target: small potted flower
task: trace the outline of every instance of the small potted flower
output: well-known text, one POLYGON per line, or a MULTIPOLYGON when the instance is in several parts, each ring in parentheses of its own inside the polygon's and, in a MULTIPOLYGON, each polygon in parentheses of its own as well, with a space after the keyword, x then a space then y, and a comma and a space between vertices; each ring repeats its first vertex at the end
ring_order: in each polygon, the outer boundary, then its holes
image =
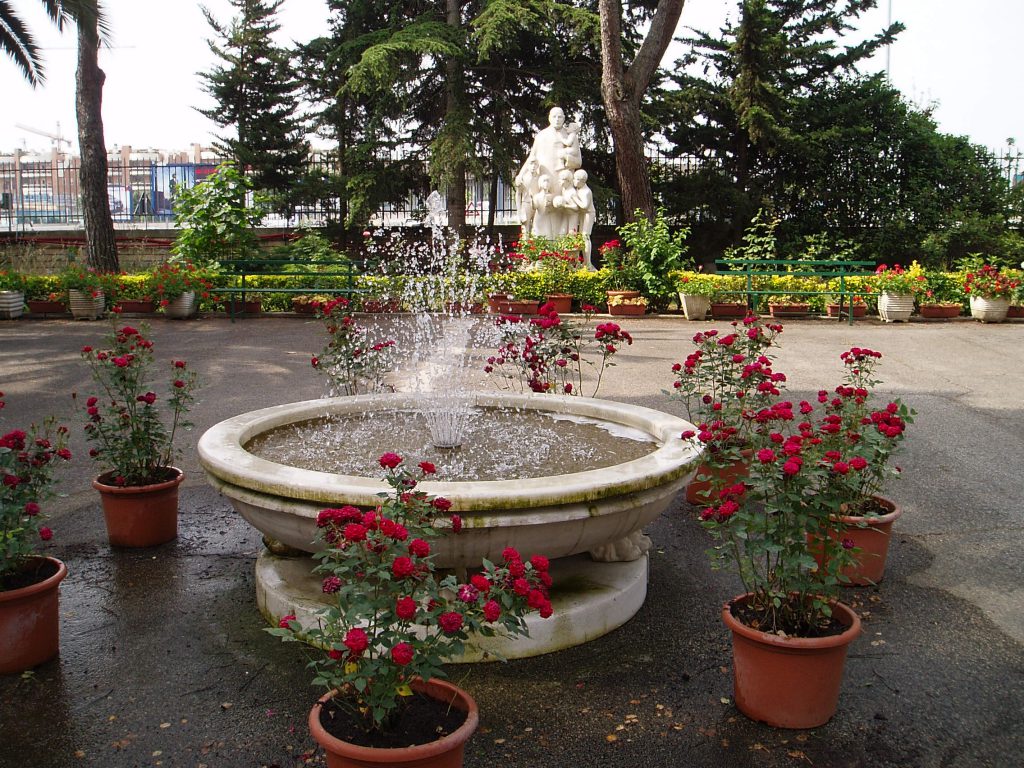
POLYGON ((90 455, 104 470, 92 483, 101 497, 110 544, 123 547, 145 547, 158 545, 176 538, 178 488, 184 477, 181 470, 173 466, 175 438, 179 430, 191 426, 184 418, 193 401, 197 378, 183 360, 171 361, 166 399, 169 416, 162 416, 158 396, 151 388, 151 369, 155 362, 153 342, 131 325, 114 329, 103 348, 83 347, 81 353, 90 368, 99 392, 85 399, 86 437, 92 445, 90 455))
MULTIPOLYGON (((24 671, 55 657, 59 651, 59 585, 68 572, 65 564, 54 558, 36 554, 37 543, 52 539, 52 531, 45 524, 44 503, 51 494, 53 470, 57 459, 70 460, 71 456, 66 447, 66 428, 57 426, 49 419, 42 427, 33 426, 26 430, 14 429, 0 436, 0 674, 10 674, 24 671)), ((0 392, 0 410, 5 405, 0 392)))
POLYGON ((926 278, 922 267, 915 260, 907 270, 898 264, 890 266, 883 264, 879 265, 870 280, 871 287, 879 293, 878 304, 879 315, 884 322, 907 322, 914 311, 914 301, 925 289, 926 278))
POLYGON ((4 270, 0 270, 0 319, 16 319, 23 314, 25 303, 25 281, 23 276, 17 273, 4 270))
POLYGON ((495 354, 489 356, 483 369, 500 389, 513 391, 573 395, 584 395, 584 373, 588 366, 597 368, 596 377, 590 396, 597 396, 605 370, 615 364, 613 359, 622 344, 631 345, 634 339, 615 322, 600 323, 593 327, 589 325, 595 311, 593 306, 585 304, 581 307, 585 320, 562 319, 552 303, 540 306, 540 317, 528 320, 515 316, 504 316, 495 322, 502 340, 495 354))
POLYGON ((457 535, 462 521, 448 514, 449 501, 417 491, 417 482, 436 470, 428 461, 420 464, 417 476, 403 468, 401 456, 389 452, 379 457, 391 488, 375 509, 363 510, 350 506, 320 511, 317 522, 322 548, 317 555, 323 591, 330 599, 329 607, 304 623, 291 614, 280 617, 278 626, 267 630, 286 641, 307 641, 324 652, 310 663, 315 683, 328 691, 311 710, 308 723, 315 739, 326 751, 328 766, 382 765, 459 768, 464 746, 478 725, 478 710, 471 695, 444 680, 443 661, 460 655, 471 635, 524 635, 527 631, 523 616, 531 610, 550 617, 548 560, 540 555, 527 560, 511 547, 504 549, 501 565, 484 561, 480 570, 467 578, 436 573, 431 544, 442 534, 457 535))
POLYGON ((852 310, 854 319, 866 317, 867 311, 867 304, 862 295, 830 295, 825 298, 827 317, 834 318, 840 317, 841 309, 845 304, 845 309, 841 310, 848 313, 852 310))
POLYGON ((122 273, 113 285, 112 305, 112 311, 123 316, 127 315, 150 314, 156 312, 156 303, 151 297, 148 276, 130 276, 122 273))
POLYGON ((613 298, 628 299, 634 299, 640 297, 644 286, 640 272, 638 260, 635 254, 625 249, 619 240, 614 239, 606 242, 598 248, 603 268, 609 273, 606 282, 606 296, 610 302, 613 298))
POLYGON ((955 278, 945 273, 926 269, 924 288, 918 297, 918 310, 921 317, 925 319, 949 319, 958 317, 961 313, 965 296, 962 287, 955 278))
POLYGON ((641 316, 645 314, 647 310, 649 302, 647 298, 643 296, 630 297, 619 294, 612 293, 608 297, 607 303, 608 313, 613 316, 641 316))
POLYGON ((769 298, 769 310, 772 317, 780 318, 806 317, 810 311, 810 304, 799 295, 780 294, 769 298))
POLYGON ((157 309, 168 317, 182 319, 196 315, 200 298, 208 298, 211 285, 205 273, 190 262, 173 259, 153 267, 148 276, 148 292, 157 302, 157 309))
POLYGON ((316 315, 317 307, 325 304, 331 300, 331 296, 324 294, 300 294, 293 297, 291 301, 293 313, 307 315, 316 315))
POLYGON ((77 264, 69 264, 59 275, 60 286, 67 292, 68 302, 72 315, 75 319, 94 320, 99 318, 105 313, 106 289, 108 277, 90 268, 77 264))
POLYGON ((718 289, 714 277, 698 272, 683 271, 677 274, 677 286, 680 305, 684 312, 686 318, 691 321, 704 320, 711 309, 711 301, 717 294, 718 289))
POLYGON ((1001 322, 1006 319, 1014 291, 1020 286, 1020 281, 1003 274, 997 266, 984 264, 977 269, 967 272, 964 277, 963 290, 970 297, 971 316, 983 322, 1001 322))

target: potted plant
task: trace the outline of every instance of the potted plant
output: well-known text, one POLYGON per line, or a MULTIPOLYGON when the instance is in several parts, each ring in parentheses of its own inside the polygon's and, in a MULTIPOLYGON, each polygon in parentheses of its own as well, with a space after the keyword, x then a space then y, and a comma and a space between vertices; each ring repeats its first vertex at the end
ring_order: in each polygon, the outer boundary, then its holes
POLYGON ((885 264, 879 265, 870 283, 873 289, 879 293, 878 304, 879 315, 884 322, 907 322, 913 313, 915 298, 924 291, 926 279, 923 270, 915 260, 909 268, 905 269, 899 265, 889 266, 885 264))
POLYGON ((711 300, 717 295, 717 288, 715 278, 700 272, 690 272, 685 271, 678 273, 677 282, 678 298, 686 318, 691 321, 704 320, 710 311, 711 307, 711 300))
POLYGON ((418 481, 436 471, 432 463, 420 463, 418 477, 403 468, 401 456, 389 452, 379 457, 391 488, 376 509, 366 511, 350 506, 319 512, 317 523, 321 548, 317 571, 323 578, 323 589, 331 604, 304 627, 293 614, 280 617, 278 626, 267 630, 287 641, 306 641, 325 652, 309 663, 315 683, 328 691, 311 710, 309 724, 314 738, 326 750, 328 766, 461 766, 464 745, 478 724, 478 711, 469 694, 444 681, 443 661, 461 654, 469 635, 526 634, 524 614, 535 609, 545 618, 550 615, 548 560, 540 555, 526 560, 513 548, 505 548, 500 566, 484 560, 479 571, 461 581, 453 574, 439 576, 431 556, 433 540, 447 532, 456 536, 462 521, 447 514, 450 502, 417 490, 418 481))
POLYGON ((150 296, 148 276, 135 277, 122 274, 116 280, 113 285, 112 302, 112 311, 119 314, 151 314, 156 311, 156 301, 150 296))
MULTIPOLYGON (((837 453, 826 442, 839 428, 840 416, 804 401, 797 406, 781 397, 782 374, 773 371, 766 355, 734 363, 743 366, 757 402, 745 402, 738 422, 735 409, 711 409, 720 416, 691 436, 711 448, 733 441, 745 422, 753 422, 746 435, 752 454, 748 475, 741 480, 716 479, 700 513, 702 524, 717 543, 711 553, 713 567, 735 570, 746 591, 723 606, 722 617, 733 636, 735 705, 748 717, 782 728, 810 728, 824 724, 835 713, 848 645, 861 633, 858 615, 838 600, 843 569, 852 563, 852 544, 840 537, 839 515, 844 490, 831 481, 833 476, 858 471, 856 443, 837 453)), ((728 349, 740 339, 737 332, 715 342, 726 349, 713 355, 720 361, 746 355, 728 349)), ((863 432, 883 428, 881 418, 857 427, 863 432)))
POLYGON ((16 319, 23 314, 25 303, 25 281, 22 275, 4 270, 0 270, 0 319, 16 319))
POLYGON ((672 273, 692 266, 692 260, 686 256, 687 247, 685 241, 690 231, 686 228, 680 228, 673 235, 670 231, 664 209, 659 207, 652 222, 639 210, 635 210, 633 220, 619 227, 619 234, 636 274, 637 286, 659 311, 667 308, 669 301, 675 298, 677 291, 672 273))
POLYGON ((810 304, 799 296, 793 295, 781 294, 779 295, 770 297, 769 304, 769 310, 772 317, 780 318, 793 317, 804 317, 808 315, 810 311, 810 304))
POLYGON ((643 296, 629 297, 618 294, 609 294, 607 302, 608 313, 613 316, 641 316, 646 313, 649 302, 647 298, 643 296))
POLYGON ((949 274, 933 270, 926 270, 924 288, 918 298, 919 313, 923 319, 948 319, 958 317, 961 313, 965 295, 959 281, 949 274))
POLYGON ((70 264, 59 274, 59 284, 67 293, 69 306, 74 319, 95 320, 104 315, 105 307, 105 287, 108 281, 106 277, 92 269, 76 264, 70 264))
POLYGON ((162 312, 168 317, 182 319, 195 315, 198 308, 198 298, 208 298, 211 284, 205 272, 189 261, 173 259, 152 268, 148 275, 148 292, 158 303, 158 311, 162 312))
POLYGON ((85 400, 86 437, 93 446, 89 453, 103 469, 92 485, 100 494, 110 543, 114 546, 131 547, 155 546, 177 538, 177 489, 185 476, 173 465, 174 441, 179 429, 191 426, 183 419, 193 401, 196 376, 181 359, 172 361, 166 402, 170 412, 169 420, 161 416, 157 393, 151 389, 151 369, 155 362, 153 342, 130 325, 114 329, 105 348, 82 347, 82 354, 100 391, 85 400))
POLYGON ((375 339, 370 337, 368 329, 356 322, 349 299, 339 297, 314 305, 317 316, 324 323, 328 336, 328 342, 320 353, 312 357, 311 364, 315 370, 329 376, 331 396, 345 396, 384 391, 386 375, 394 368, 395 341, 391 339, 375 339))
POLYGON ((574 395, 584 395, 584 372, 587 366, 597 366, 597 373, 591 396, 597 396, 606 368, 614 365, 614 356, 623 343, 631 345, 633 340, 631 335, 614 322, 599 323, 593 329, 589 325, 596 309, 590 305, 582 305, 583 321, 561 318, 551 303, 540 306, 540 317, 525 321, 521 317, 505 316, 495 321, 502 339, 496 353, 489 356, 483 369, 500 389, 521 392, 552 393, 574 395), (593 361, 599 356, 599 364, 593 361))
POLYGON ((672 364, 673 388, 666 394, 682 403, 689 421, 697 427, 697 432, 683 437, 699 437, 704 447, 704 457, 693 481, 687 486, 686 497, 691 504, 706 503, 714 486, 732 484, 747 475, 752 456, 751 435, 755 422, 742 416, 746 410, 759 408, 776 389, 780 379, 772 370, 770 352, 783 328, 778 324, 763 325, 754 315, 749 315, 741 322, 735 320, 729 333, 713 329, 695 334, 692 340, 696 348, 684 361, 672 364), (717 430, 715 425, 731 425, 717 430))
MULTIPOLYGON (((68 573, 65 564, 54 558, 36 554, 37 542, 51 540, 52 532, 44 523, 43 504, 51 493, 53 467, 57 459, 70 460, 71 456, 66 447, 66 429, 48 420, 41 428, 33 426, 27 430, 14 429, 0 436, 0 674, 18 673, 49 660, 59 653, 59 585, 68 573)), ((5 405, 0 392, 0 410, 5 405)))
POLYGON ((841 297, 837 295, 826 296, 826 308, 827 316, 836 318, 840 317, 841 306, 840 299, 842 299, 846 313, 852 311, 854 318, 862 318, 866 316, 867 312, 867 304, 864 298, 859 295, 846 295, 841 297))
POLYGON ((317 307, 328 303, 332 298, 325 294, 300 294, 293 297, 291 301, 293 312, 298 314, 311 315, 316 314, 317 307))
POLYGON ((872 390, 879 383, 875 371, 882 354, 866 348, 854 347, 840 355, 845 367, 844 381, 831 393, 819 392, 818 399, 830 422, 839 427, 825 430, 820 448, 826 458, 835 457, 846 465, 824 477, 827 487, 819 491, 823 496, 841 501, 836 513, 838 525, 834 533, 852 552, 854 559, 841 570, 844 585, 863 586, 880 582, 884 574, 892 527, 903 511, 896 503, 881 495, 887 478, 901 474, 890 464, 905 437, 905 429, 914 422, 914 412, 896 397, 880 408, 872 405, 872 390))
POLYGON ((636 255, 624 249, 619 239, 612 239, 599 246, 598 251, 602 259, 602 266, 609 273, 606 282, 606 295, 609 300, 614 297, 627 298, 636 298, 640 296, 643 285, 636 255))
POLYGON ((1004 275, 998 267, 988 264, 984 264, 977 269, 966 272, 964 277, 963 290, 970 297, 971 316, 983 322, 1001 322, 1006 319, 1010 305, 1010 299, 1014 292, 1020 285, 1020 281, 1004 275))
POLYGON ((23 275, 26 304, 30 313, 34 315, 67 314, 66 295, 59 288, 58 278, 53 275, 23 275))
POLYGON ((1014 270, 1012 276, 1018 283, 1011 296, 1011 304, 1007 314, 1007 318, 1020 318, 1024 317, 1024 273, 1020 270, 1014 270))

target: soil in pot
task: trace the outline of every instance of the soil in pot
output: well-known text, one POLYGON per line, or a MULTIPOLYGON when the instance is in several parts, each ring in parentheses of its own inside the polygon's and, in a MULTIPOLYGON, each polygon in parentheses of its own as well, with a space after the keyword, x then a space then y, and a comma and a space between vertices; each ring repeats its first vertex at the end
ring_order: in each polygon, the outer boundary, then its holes
POLYGON ((391 728, 384 732, 366 732, 351 711, 334 703, 333 699, 319 709, 320 725, 333 737, 351 744, 367 747, 383 749, 403 748, 411 745, 426 744, 452 733, 466 721, 467 713, 444 702, 419 694, 411 697, 391 728))
POLYGON ((0 592, 11 591, 31 586, 46 580, 56 574, 60 570, 56 560, 45 558, 34 558, 26 567, 0 577, 0 592))

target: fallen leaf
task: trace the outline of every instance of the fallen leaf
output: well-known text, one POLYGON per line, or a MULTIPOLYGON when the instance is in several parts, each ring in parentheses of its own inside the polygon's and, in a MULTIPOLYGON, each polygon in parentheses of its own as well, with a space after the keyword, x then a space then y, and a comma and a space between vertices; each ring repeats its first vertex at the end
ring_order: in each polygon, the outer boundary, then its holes
POLYGON ((171 727, 171 723, 169 722, 163 722, 158 726, 162 729, 166 729, 171 727))
POLYGON ((730 704, 730 699, 727 697, 722 697, 720 700, 721 703, 726 705, 730 704))
POLYGON ((222 710, 227 710, 234 706, 232 702, 224 702, 220 705, 222 710))
POLYGON ((84 752, 85 751, 80 749, 75 751, 74 756, 77 758, 84 758, 86 753, 84 752))
POLYGON ((503 744, 507 741, 506 740, 505 738, 499 738, 494 740, 495 745, 496 744, 503 744))
POLYGON ((609 734, 605 736, 606 742, 612 742, 617 741, 617 736, 613 734, 609 734))

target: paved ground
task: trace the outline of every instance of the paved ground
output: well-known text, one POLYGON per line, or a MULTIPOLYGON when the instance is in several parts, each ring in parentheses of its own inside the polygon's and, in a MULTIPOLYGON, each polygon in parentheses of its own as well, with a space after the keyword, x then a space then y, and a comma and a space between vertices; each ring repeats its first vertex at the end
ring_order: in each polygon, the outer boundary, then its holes
MULTIPOLYGON (((881 392, 899 394, 919 411, 902 460, 904 478, 890 493, 904 505, 883 585, 849 592, 849 600, 864 616, 865 633, 852 649, 838 715, 826 726, 808 731, 777 731, 748 721, 731 704, 730 649, 717 613, 722 602, 740 590, 732 576, 710 572, 703 553, 707 543, 687 504, 679 502, 648 530, 655 543, 647 603, 627 626, 583 647, 535 659, 451 669, 453 676, 479 700, 482 726, 468 747, 466 765, 540 768, 673 766, 1017 766, 1024 749, 1024 597, 1020 551, 1024 497, 1024 324, 985 326, 968 321, 892 326, 804 321, 788 323, 776 369, 787 372, 794 397, 834 385, 840 372, 839 353, 854 343, 884 352, 881 392)), ((304 721, 316 691, 309 686, 301 649, 266 635, 254 604, 252 569, 260 538, 203 481, 193 450, 199 433, 222 418, 265 405, 319 396, 323 382, 309 370, 308 355, 322 344, 318 325, 296 318, 258 318, 232 324, 222 319, 152 322, 159 353, 188 359, 203 375, 202 401, 193 413, 196 427, 185 442, 180 539, 150 551, 112 551, 108 546, 69 392, 90 390, 78 349, 103 335, 103 323, 24 321, 0 323, 0 389, 7 394, 7 427, 55 412, 74 424, 76 460, 62 481, 65 497, 55 502, 53 554, 68 562, 70 575, 62 587, 62 650, 60 658, 23 677, 0 677, 0 767, 143 766, 155 765, 223 768, 302 765, 313 748, 304 721)), ((625 323, 638 339, 610 373, 603 396, 674 411, 659 391, 670 384, 669 364, 685 355, 693 331, 714 326, 670 317, 625 323)))

